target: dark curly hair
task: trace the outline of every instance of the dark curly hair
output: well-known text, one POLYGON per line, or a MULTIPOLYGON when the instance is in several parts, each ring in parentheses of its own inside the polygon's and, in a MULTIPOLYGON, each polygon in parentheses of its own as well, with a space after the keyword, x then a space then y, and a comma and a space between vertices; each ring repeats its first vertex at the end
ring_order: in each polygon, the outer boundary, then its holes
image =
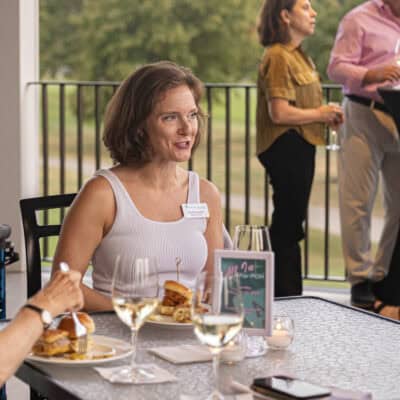
POLYGON ((148 64, 141 67, 124 80, 108 104, 105 116, 105 123, 103 137, 103 141, 114 163, 142 165, 152 160, 152 150, 147 133, 144 128, 145 122, 164 93, 168 90, 185 84, 192 91, 198 111, 198 130, 193 147, 192 152, 197 148, 204 129, 204 117, 199 104, 204 90, 202 82, 187 68, 180 66, 168 61, 162 61, 156 63, 148 64))
POLYGON ((288 30, 281 18, 281 11, 286 9, 291 12, 297 0, 265 0, 265 1, 260 11, 257 29, 260 43, 264 46, 271 45, 275 43, 286 43, 290 40, 288 30))

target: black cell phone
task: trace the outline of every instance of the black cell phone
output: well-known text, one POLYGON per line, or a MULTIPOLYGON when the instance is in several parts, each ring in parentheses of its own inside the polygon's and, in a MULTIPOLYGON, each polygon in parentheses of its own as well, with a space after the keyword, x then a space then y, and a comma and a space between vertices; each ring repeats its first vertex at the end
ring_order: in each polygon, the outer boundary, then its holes
POLYGON ((313 399, 331 395, 330 390, 301 380, 279 375, 265 378, 255 378, 250 388, 258 393, 267 395, 277 399, 300 399, 302 400, 313 399))

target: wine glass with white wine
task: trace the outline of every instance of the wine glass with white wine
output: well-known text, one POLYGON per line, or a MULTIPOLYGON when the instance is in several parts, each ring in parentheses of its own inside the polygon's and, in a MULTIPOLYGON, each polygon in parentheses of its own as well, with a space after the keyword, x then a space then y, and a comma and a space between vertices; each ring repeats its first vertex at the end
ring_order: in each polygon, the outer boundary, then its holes
POLYGON ((159 289, 158 271, 156 259, 151 257, 124 257, 118 256, 116 260, 112 284, 112 301, 114 309, 116 313, 123 323, 130 327, 131 333, 132 356, 130 365, 119 368, 113 376, 114 380, 119 381, 135 383, 144 381, 148 378, 155 377, 150 366, 145 367, 136 363, 137 341, 137 336, 139 330, 146 320, 155 310, 159 301, 158 295, 159 289))
MULTIPOLYGON (((336 126, 334 127, 330 127, 328 133, 326 149, 332 151, 338 151, 340 150, 339 137, 338 127, 336 126)), ((332 106, 335 106, 340 107, 340 103, 336 102, 329 102, 328 104, 332 106)), ((339 117, 339 115, 336 116, 339 117)))
POLYGON ((400 38, 398 38, 395 45, 394 50, 394 60, 397 66, 400 66, 400 38))
POLYGON ((204 270, 197 276, 192 303, 192 319, 194 326, 194 332, 201 343, 207 345, 212 354, 213 358, 214 389, 207 400, 219 400, 224 398, 220 390, 220 386, 218 377, 219 371, 220 353, 238 334, 242 328, 244 316, 244 310, 239 277, 238 273, 232 273, 228 276, 212 276, 204 270), (210 297, 210 292, 213 303, 211 310, 207 311, 203 304, 203 300, 210 297))

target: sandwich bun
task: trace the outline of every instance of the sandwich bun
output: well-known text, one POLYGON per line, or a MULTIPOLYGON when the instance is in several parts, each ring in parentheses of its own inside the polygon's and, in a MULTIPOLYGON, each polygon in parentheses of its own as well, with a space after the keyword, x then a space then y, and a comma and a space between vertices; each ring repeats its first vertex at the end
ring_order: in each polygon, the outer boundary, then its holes
MULTIPOLYGON (((76 339, 75 326, 72 316, 69 314, 65 314, 59 322, 58 329, 64 330, 68 332, 68 337, 71 339, 76 339)), ((77 312, 77 316, 82 325, 84 325, 87 330, 87 333, 90 334, 95 331, 95 325, 93 320, 87 313, 83 312, 77 312)))
POLYGON ((169 291, 177 293, 186 299, 190 302, 192 298, 192 291, 188 288, 180 283, 176 281, 170 280, 166 280, 164 283, 164 288, 166 292, 169 291))
POLYGON ((55 329, 49 329, 45 330, 41 336, 35 344, 32 349, 33 354, 39 356, 43 356, 48 357, 56 355, 63 354, 70 351, 70 341, 68 338, 68 332, 63 330, 55 329))
POLYGON ((67 338, 68 336, 68 332, 64 330, 58 329, 48 329, 44 331, 38 341, 42 341, 44 343, 50 344, 55 342, 63 338, 67 338))

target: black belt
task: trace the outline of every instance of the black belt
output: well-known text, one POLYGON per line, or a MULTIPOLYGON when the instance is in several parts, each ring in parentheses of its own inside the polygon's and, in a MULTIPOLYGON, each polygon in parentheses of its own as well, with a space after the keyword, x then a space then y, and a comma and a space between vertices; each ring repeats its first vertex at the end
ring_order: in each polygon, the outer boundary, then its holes
POLYGON ((369 107, 372 109, 374 108, 391 115, 391 114, 387 107, 383 104, 367 98, 355 95, 346 95, 347 98, 355 102, 369 107))

